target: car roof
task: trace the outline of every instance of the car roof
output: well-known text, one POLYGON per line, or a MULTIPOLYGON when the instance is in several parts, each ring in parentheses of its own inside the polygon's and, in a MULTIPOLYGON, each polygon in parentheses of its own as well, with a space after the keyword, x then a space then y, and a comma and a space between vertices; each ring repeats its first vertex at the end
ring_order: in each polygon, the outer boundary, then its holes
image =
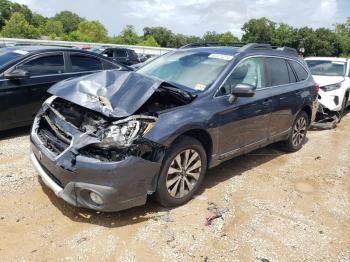
POLYGON ((308 57, 304 59, 307 60, 311 60, 326 61, 342 62, 346 62, 350 59, 345 58, 331 57, 308 57))
POLYGON ((239 49, 240 48, 235 47, 221 46, 217 46, 213 47, 194 47, 178 49, 176 50, 187 51, 192 51, 194 50, 198 52, 199 50, 199 52, 203 51, 211 53, 216 53, 228 55, 232 55, 237 53, 239 49))
POLYGON ((176 50, 182 50, 186 51, 195 50, 198 52, 202 51, 226 55, 235 55, 241 53, 243 53, 249 55, 254 55, 271 56, 275 56, 300 60, 300 57, 299 57, 294 54, 277 49, 262 49, 247 51, 241 49, 241 47, 223 46, 212 46, 208 47, 188 47, 190 48, 185 47, 176 50))
POLYGON ((37 45, 22 45, 24 46, 18 45, 20 46, 14 46, 1 48, 1 52, 12 51, 21 51, 29 53, 47 52, 50 51, 62 51, 77 52, 90 54, 93 53, 85 50, 67 47, 61 46, 57 46, 37 45))

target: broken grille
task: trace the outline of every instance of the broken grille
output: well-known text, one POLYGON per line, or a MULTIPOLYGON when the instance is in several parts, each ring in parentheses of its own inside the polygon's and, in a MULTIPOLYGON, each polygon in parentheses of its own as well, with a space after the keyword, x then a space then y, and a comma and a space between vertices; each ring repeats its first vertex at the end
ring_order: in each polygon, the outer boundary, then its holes
POLYGON ((52 118, 56 117, 54 113, 50 112, 46 113, 41 118, 38 131, 37 133, 39 138, 46 148, 50 150, 56 156, 60 154, 69 147, 72 137, 64 132, 59 126, 55 124, 55 122, 51 120, 52 118))

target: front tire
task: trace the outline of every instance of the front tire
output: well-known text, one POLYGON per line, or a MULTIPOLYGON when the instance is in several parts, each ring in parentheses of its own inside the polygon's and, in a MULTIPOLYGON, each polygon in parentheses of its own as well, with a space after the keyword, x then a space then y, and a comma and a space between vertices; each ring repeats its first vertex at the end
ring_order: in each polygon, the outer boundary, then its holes
POLYGON ((293 124, 291 133, 288 139, 284 142, 283 147, 284 150, 288 152, 295 152, 301 149, 305 141, 308 128, 309 124, 308 116, 306 112, 305 111, 301 111, 297 116, 293 124))
POLYGON ((158 181, 155 196, 157 201, 164 207, 175 207, 184 204, 189 201, 198 190, 202 183, 207 169, 207 155, 201 143, 192 137, 184 136, 177 140, 170 148, 167 152, 164 158, 162 167, 158 181))

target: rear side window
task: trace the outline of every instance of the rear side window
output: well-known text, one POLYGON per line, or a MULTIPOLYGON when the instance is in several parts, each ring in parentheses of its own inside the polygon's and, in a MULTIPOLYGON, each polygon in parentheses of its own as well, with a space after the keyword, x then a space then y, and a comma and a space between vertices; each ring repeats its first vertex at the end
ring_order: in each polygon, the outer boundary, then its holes
POLYGON ((308 75, 308 73, 299 63, 295 61, 291 61, 291 64, 295 71, 297 75, 299 81, 303 81, 307 79, 308 75))
POLYGON ((292 83, 298 82, 297 81, 297 80, 290 64, 287 62, 288 71, 291 84, 292 83))
POLYGON ((44 56, 37 58, 34 59, 24 64, 19 66, 18 68, 28 71, 31 76, 49 75, 58 74, 64 73, 64 62, 63 55, 57 55, 52 55, 44 56))
POLYGON ((267 67, 267 70, 270 81, 270 85, 268 86, 275 86, 288 84, 290 83, 288 69, 287 64, 285 60, 281 58, 265 58, 266 63, 267 67))
POLYGON ((127 57, 127 54, 125 50, 117 49, 115 51, 114 49, 115 57, 127 57))
POLYGON ((102 70, 102 63, 99 59, 88 56, 74 54, 69 57, 71 58, 72 72, 76 72, 93 71, 102 70))

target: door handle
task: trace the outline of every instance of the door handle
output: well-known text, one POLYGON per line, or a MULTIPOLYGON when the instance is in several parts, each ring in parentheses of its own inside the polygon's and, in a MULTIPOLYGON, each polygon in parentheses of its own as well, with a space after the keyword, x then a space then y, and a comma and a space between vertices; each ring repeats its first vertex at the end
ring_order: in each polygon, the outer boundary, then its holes
POLYGON ((266 99, 261 103, 265 106, 270 105, 272 103, 272 99, 266 99))
POLYGON ((304 91, 300 90, 302 91, 298 91, 294 94, 298 95, 301 95, 304 91))

